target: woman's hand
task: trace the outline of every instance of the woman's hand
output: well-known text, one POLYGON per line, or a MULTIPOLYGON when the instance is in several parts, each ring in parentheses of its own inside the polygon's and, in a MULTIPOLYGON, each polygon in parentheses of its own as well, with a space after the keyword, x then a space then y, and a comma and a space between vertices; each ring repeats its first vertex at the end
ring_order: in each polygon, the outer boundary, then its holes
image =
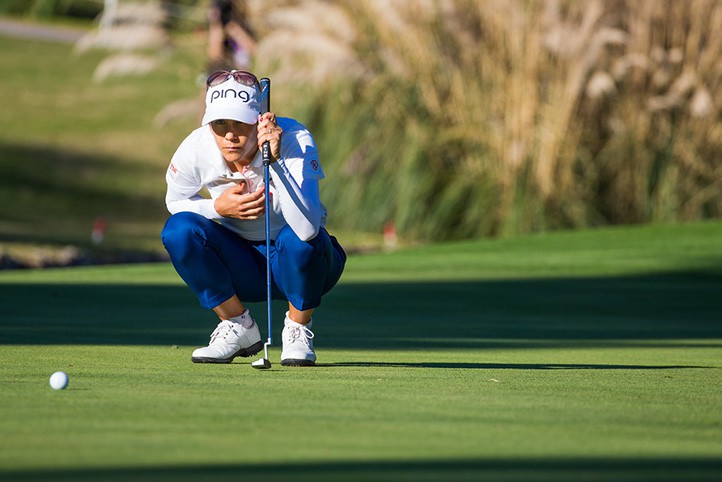
POLYGON ((265 187, 261 187, 254 192, 247 193, 245 183, 239 183, 223 192, 214 202, 214 207, 217 213, 223 217, 234 218, 242 220, 250 220, 257 219, 264 215, 265 211, 265 187))
POLYGON ((271 162, 276 162, 280 157, 281 136, 283 131, 276 123, 276 117, 274 113, 269 112, 260 116, 257 126, 258 134, 258 147, 260 151, 264 142, 268 141, 270 145, 271 162))

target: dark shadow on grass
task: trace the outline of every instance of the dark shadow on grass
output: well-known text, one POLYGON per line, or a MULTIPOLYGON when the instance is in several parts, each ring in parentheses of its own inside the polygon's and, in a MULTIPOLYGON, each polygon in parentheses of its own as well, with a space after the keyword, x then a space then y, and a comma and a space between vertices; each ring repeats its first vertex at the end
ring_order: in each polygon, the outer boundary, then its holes
POLYGON ((323 463, 244 464, 177 467, 74 469, 48 471, 38 470, 11 472, 0 472, 0 481, 62 482, 67 481, 167 481, 179 482, 203 480, 213 481, 250 480, 267 482, 276 481, 343 481, 347 482, 362 481, 479 481, 498 480, 523 482, 545 480, 558 482, 591 480, 600 481, 665 481, 684 482, 721 480, 722 472, 722 460, 709 458, 689 459, 580 459, 445 460, 429 461, 346 461, 323 463))
POLYGON ((413 363, 399 362, 339 362, 335 363, 317 363, 315 367, 380 367, 438 369, 455 369, 504 370, 508 369, 513 370, 659 370, 682 369, 705 369, 718 367, 677 365, 628 365, 606 364, 527 364, 505 363, 460 363, 426 362, 413 363))
MULTIPOLYGON (((722 277, 714 273, 694 272, 676 272, 657 275, 603 278, 469 281, 459 282, 341 283, 325 298, 315 317, 316 348, 380 349, 501 348, 628 346, 717 346, 722 338, 722 277)), ((201 309, 191 291, 183 285, 40 284, 0 284, 0 344, 32 344, 203 345, 218 321, 211 312, 201 309)), ((279 341, 285 306, 277 301, 274 306, 274 340, 279 341)), ((265 302, 249 305, 260 325, 265 328, 265 302)))

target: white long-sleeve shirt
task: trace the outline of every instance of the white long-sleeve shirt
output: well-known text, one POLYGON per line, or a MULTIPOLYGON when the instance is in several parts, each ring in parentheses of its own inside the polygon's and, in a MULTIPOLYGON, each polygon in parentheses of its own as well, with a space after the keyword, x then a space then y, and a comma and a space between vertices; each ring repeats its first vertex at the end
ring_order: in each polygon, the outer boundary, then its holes
MULTIPOLYGON (((209 124, 193 131, 181 144, 173 156, 166 175, 167 188, 166 205, 171 214, 186 211, 197 213, 209 219, 216 220, 249 241, 265 240, 265 221, 263 216, 254 220, 242 220, 219 216, 214 207, 214 200, 240 179, 245 179, 251 192, 263 185, 263 165, 260 150, 251 163, 240 172, 231 172, 216 144, 209 124), (203 188, 207 189, 210 199, 200 195, 203 188)), ((271 238, 275 239, 279 232, 287 223, 303 241, 313 239, 326 222, 326 207, 320 202, 318 181, 324 177, 314 139, 306 128, 295 120, 287 118, 277 118, 277 123, 283 130, 281 141, 279 161, 272 163, 269 171, 272 206, 270 215, 271 225, 271 238)))

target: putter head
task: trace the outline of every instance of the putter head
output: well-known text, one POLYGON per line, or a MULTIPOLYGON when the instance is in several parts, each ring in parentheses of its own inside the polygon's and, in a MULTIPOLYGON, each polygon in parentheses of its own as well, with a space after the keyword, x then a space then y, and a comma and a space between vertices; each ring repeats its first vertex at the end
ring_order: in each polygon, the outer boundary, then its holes
POLYGON ((258 369, 270 369, 272 365, 269 359, 268 352, 268 348, 271 344, 271 340, 270 337, 264 345, 264 357, 263 357, 256 361, 251 364, 252 367, 258 369))
POLYGON ((251 366, 254 368, 259 369, 270 369, 272 365, 270 361, 266 358, 260 358, 259 360, 252 362, 251 366))

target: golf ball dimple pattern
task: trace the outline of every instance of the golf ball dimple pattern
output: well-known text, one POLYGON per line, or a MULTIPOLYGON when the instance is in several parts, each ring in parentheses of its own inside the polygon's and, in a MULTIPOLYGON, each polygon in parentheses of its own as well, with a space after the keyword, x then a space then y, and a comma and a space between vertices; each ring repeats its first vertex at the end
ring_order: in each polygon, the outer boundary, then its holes
POLYGON ((68 385, 69 379, 66 373, 61 371, 59 371, 52 374, 49 381, 50 386, 55 390, 60 390, 65 389, 68 385))

